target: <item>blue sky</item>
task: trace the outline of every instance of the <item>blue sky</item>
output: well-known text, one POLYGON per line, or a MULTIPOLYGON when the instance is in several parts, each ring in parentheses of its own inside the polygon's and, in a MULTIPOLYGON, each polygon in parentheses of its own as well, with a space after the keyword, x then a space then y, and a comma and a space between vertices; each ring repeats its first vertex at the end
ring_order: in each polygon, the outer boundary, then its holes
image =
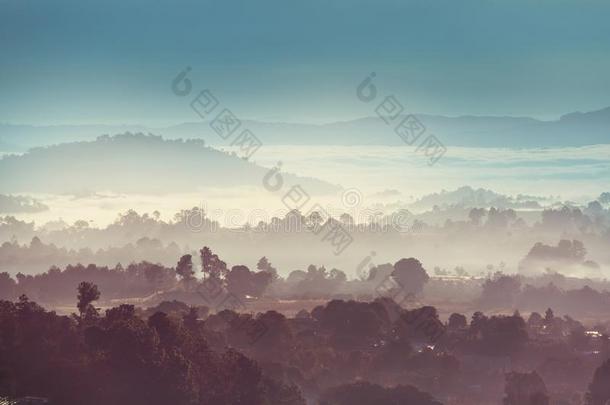
POLYGON ((314 0, 134 1, 0 0, 0 122, 40 124, 81 123, 139 123, 153 125, 195 120, 185 100, 172 95, 169 85, 174 76, 187 65, 193 66, 192 77, 195 88, 209 88, 241 118, 280 121, 323 122, 370 115, 372 109, 355 98, 355 87, 370 71, 376 71, 380 92, 395 95, 410 111, 438 114, 525 115, 549 119, 574 110, 596 110, 610 105, 610 2, 593 0, 402 0, 314 0))

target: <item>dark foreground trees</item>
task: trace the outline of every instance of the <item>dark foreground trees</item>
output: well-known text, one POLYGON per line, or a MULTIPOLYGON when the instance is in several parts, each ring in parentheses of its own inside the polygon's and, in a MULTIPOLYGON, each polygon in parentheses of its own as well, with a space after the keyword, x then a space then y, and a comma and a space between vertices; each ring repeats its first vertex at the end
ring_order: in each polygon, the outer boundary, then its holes
POLYGON ((505 391, 506 395, 503 401, 503 405, 550 405, 546 387, 541 377, 535 372, 527 373, 511 372, 506 375, 506 382, 505 391))
POLYGON ((321 398, 320 405, 351 405, 392 404, 434 405, 441 405, 441 403, 435 400, 427 393, 419 391, 417 388, 410 386, 398 386, 390 388, 386 388, 366 382, 361 382, 333 388, 327 391, 321 398))
MULTIPOLYGON (((146 320, 138 317, 133 306, 123 305, 107 310, 104 316, 85 323, 77 322, 78 317, 59 316, 44 309, 22 295, 18 302, 0 301, 0 397, 12 397, 35 396, 48 398, 51 404, 72 405, 104 405, 173 404, 180 405, 211 404, 249 404, 300 405, 304 402, 297 388, 266 378, 256 362, 233 350, 218 352, 209 348, 200 324, 187 326, 179 319, 160 312, 155 313, 146 320)), ((89 306, 96 290, 88 285, 81 293, 88 292, 82 299, 83 309, 89 306)))
POLYGON ((596 369, 593 380, 589 386, 589 391, 586 397, 586 405, 606 405, 610 399, 610 359, 604 362, 601 366, 596 369))

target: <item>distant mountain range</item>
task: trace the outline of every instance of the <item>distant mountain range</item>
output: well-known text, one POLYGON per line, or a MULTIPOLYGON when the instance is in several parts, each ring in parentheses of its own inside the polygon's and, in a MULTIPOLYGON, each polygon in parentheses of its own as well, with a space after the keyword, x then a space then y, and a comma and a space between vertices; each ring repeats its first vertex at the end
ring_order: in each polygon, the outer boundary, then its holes
MULTIPOLYGON (((263 187, 263 179, 270 169, 259 166, 236 155, 223 152, 204 145, 201 140, 166 140, 159 136, 136 134, 125 134, 113 136, 102 136, 93 141, 74 142, 45 147, 34 148, 24 154, 3 156, 0 160, 0 193, 39 193, 84 195, 102 191, 122 193, 162 194, 176 192, 194 192, 206 188, 227 188, 243 186, 263 187)), ((340 188, 317 179, 300 177, 293 174, 283 173, 284 187, 299 184, 310 194, 321 194, 335 192, 340 188)))
MULTIPOLYGON (((475 116, 450 117, 421 114, 417 116, 427 129, 427 133, 435 134, 446 146, 527 148, 580 146, 598 144, 610 144, 610 107, 587 113, 576 112, 565 115, 555 121, 544 121, 531 118, 475 116)), ((242 126, 254 132, 264 144, 289 145, 403 145, 402 141, 394 132, 392 126, 386 125, 379 117, 368 117, 355 120, 323 124, 274 123, 255 121, 243 121, 242 126)), ((225 145, 229 144, 218 137, 207 122, 200 121, 159 128, 134 125, 81 125, 39 126, 0 124, 0 152, 25 150, 30 147, 95 139, 98 135, 128 132, 150 132, 162 135, 166 138, 201 138, 211 145, 225 145)))

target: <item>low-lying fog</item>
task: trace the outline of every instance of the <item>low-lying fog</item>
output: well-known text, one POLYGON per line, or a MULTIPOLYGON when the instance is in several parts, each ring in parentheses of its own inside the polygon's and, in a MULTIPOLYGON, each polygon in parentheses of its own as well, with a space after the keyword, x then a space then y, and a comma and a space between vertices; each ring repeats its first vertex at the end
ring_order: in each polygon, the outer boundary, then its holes
MULTIPOLYGON (((423 195, 459 188, 464 185, 488 189, 507 195, 531 195, 542 199, 541 205, 570 201, 583 204, 596 198, 610 182, 610 145, 553 149, 484 149, 452 147, 438 163, 428 167, 426 158, 412 148, 391 146, 271 146, 263 146, 256 154, 255 162, 269 169, 281 162, 283 171, 320 179, 343 186, 344 190, 328 195, 317 195, 310 200, 329 208, 348 211, 395 203, 411 204, 423 195), (355 199, 346 205, 343 200, 346 189, 352 191, 348 195, 355 199)), ((98 226, 104 226, 115 220, 118 212, 134 209, 140 212, 160 212, 162 218, 169 219, 181 209, 202 206, 220 221, 232 210, 242 210, 243 214, 229 214, 223 225, 236 226, 260 215, 249 211, 264 210, 270 218, 288 211, 282 200, 283 194, 271 192, 263 187, 263 178, 258 185, 228 188, 218 187, 198 190, 198 177, 217 175, 209 173, 184 173, 185 177, 192 178, 192 190, 168 195, 148 195, 116 193, 110 190, 88 190, 80 195, 64 195, 32 194, 51 208, 44 212, 21 214, 17 216, 40 224, 60 218, 69 223, 83 218, 98 226)), ((150 178, 151 182, 166 180, 150 178)))

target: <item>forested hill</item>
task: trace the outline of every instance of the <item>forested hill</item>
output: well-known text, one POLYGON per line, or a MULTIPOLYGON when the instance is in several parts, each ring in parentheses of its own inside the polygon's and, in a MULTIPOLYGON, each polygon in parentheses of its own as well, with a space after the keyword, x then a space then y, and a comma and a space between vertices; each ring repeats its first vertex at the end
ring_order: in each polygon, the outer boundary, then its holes
MULTIPOLYGON (((124 134, 113 136, 100 136, 95 141, 67 143, 45 147, 34 148, 21 155, 5 155, 0 161, 0 191, 6 193, 25 192, 54 194, 105 191, 124 193, 163 193, 196 191, 206 187, 225 188, 240 186, 251 186, 262 187, 262 179, 270 170, 233 154, 226 153, 204 145, 203 140, 166 140, 159 136, 136 134, 124 134)), ((282 174, 286 183, 299 183, 311 193, 324 193, 336 190, 335 186, 316 179, 299 177, 289 174, 282 174)))

